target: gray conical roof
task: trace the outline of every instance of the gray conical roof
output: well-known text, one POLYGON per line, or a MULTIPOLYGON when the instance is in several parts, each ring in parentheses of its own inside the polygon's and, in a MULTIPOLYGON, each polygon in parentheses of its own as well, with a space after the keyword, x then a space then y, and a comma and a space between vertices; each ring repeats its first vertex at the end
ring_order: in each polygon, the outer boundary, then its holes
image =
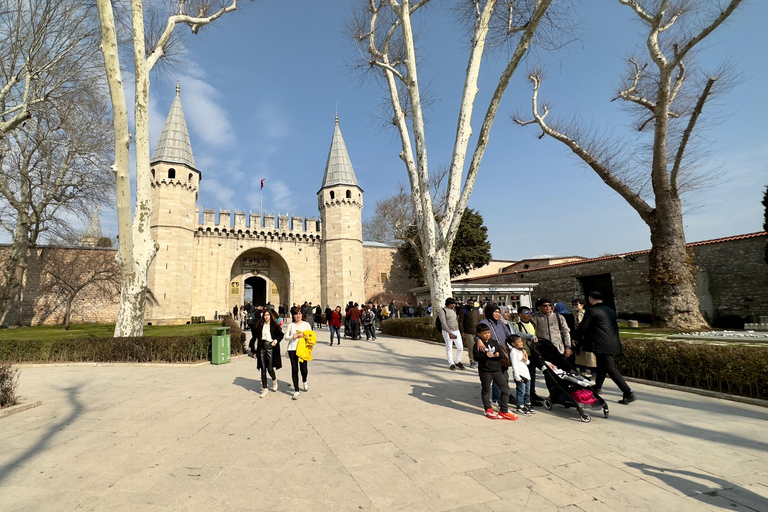
POLYGON ((338 123, 338 117, 336 120, 332 142, 329 153, 321 189, 332 186, 341 185, 350 185, 359 187, 338 123))
POLYGON ((180 91, 177 84, 177 93, 170 110, 159 140, 155 148, 151 161, 153 164, 157 162, 177 163, 186 165, 192 169, 196 168, 188 132, 180 98, 180 91))
POLYGON ((84 239, 98 239, 102 238, 102 231, 100 223, 98 207, 97 205, 90 218, 89 224, 83 236, 84 239))

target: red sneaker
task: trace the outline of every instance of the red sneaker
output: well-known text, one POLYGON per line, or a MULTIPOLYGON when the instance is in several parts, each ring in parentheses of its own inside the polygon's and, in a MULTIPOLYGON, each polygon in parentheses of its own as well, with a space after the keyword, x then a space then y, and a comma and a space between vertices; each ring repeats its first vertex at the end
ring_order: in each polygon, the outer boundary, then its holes
POLYGON ((498 418, 501 419, 513 421, 518 419, 517 415, 507 412, 499 412, 498 414, 498 418))
POLYGON ((498 419, 499 417, 495 411, 492 410, 494 409, 487 409, 485 412, 485 416, 489 418, 490 419, 498 419))

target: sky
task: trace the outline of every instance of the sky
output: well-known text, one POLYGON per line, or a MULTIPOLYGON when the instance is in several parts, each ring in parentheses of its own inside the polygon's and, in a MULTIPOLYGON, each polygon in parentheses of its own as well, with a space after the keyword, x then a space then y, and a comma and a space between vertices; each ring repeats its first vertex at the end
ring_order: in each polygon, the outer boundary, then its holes
MULTIPOLYGON (((335 112, 359 183, 364 192, 363 220, 373 217, 376 200, 394 195, 396 182, 408 183, 405 167, 399 158, 400 144, 394 131, 381 127, 383 88, 354 69, 360 57, 345 30, 355 0, 314 1, 306 0, 261 1, 225 16, 186 39, 182 65, 153 74, 150 96, 151 143, 154 148, 175 93, 176 80, 181 83, 181 97, 196 163, 203 176, 198 207, 259 212, 260 204, 259 182, 264 178, 263 211, 319 218, 316 195, 320 187, 333 132, 335 112)), ((615 0, 585 0, 572 3, 573 19, 578 21, 578 39, 554 53, 538 51, 529 55, 517 71, 502 102, 469 204, 484 217, 494 259, 516 260, 541 255, 578 255, 588 257, 650 248, 650 232, 635 211, 557 141, 537 138, 540 133, 534 126, 521 127, 512 122, 511 115, 530 113, 531 92, 526 70, 543 67, 547 73, 539 97, 551 104, 552 116, 573 117, 628 144, 634 139, 633 118, 613 100, 629 56, 643 51, 644 37, 634 14, 615 0)), ((704 165, 719 172, 713 185, 688 196, 684 222, 689 243, 762 230, 762 195, 768 182, 767 102, 763 99, 768 86, 768 32, 763 28, 768 15, 768 2, 750 0, 708 39, 697 57, 701 69, 712 70, 727 59, 741 78, 732 91, 706 107, 700 124, 708 154, 704 165)), ((426 114, 429 164, 432 169, 450 161, 467 56, 467 39, 444 7, 449 2, 436 0, 433 7, 422 14, 419 56, 421 84, 428 84, 433 102, 426 114)), ((484 60, 472 125, 477 132, 506 55, 492 54, 484 60)), ((117 236, 114 211, 101 210, 104 235, 117 236)))

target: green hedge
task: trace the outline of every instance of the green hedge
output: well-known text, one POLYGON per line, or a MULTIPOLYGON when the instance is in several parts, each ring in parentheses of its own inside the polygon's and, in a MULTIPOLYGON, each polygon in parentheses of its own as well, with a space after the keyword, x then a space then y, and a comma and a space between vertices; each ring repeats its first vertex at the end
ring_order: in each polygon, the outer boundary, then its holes
POLYGON ((0 361, 15 363, 97 362, 191 362, 211 359, 211 335, 201 335, 192 336, 116 338, 84 338, 49 340, 0 340, 0 361))
POLYGON ((246 349, 245 345, 246 335, 239 327, 239 323, 234 320, 231 315, 225 315, 223 318, 223 325, 230 328, 228 332, 231 337, 231 355, 237 355, 246 353, 246 349))
POLYGON ((381 325, 382 333, 395 336, 445 343, 441 335, 434 326, 432 317, 419 317, 415 318, 392 318, 383 321, 381 325))
POLYGON ((656 340, 622 339, 623 354, 616 358, 617 365, 622 374, 632 377, 756 398, 768 399, 768 348, 725 345, 710 345, 656 340))

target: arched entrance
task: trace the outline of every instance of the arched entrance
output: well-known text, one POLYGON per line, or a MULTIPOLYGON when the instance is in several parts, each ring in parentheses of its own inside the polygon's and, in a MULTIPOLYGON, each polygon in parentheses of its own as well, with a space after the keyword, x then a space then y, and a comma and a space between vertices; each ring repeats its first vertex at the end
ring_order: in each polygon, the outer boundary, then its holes
POLYGON ((279 253, 266 248, 252 248, 240 253, 233 263, 230 273, 229 290, 229 307, 231 311, 235 304, 245 304, 264 305, 270 303, 276 308, 281 304, 287 304, 290 299, 290 274, 287 263, 279 253))
POLYGON ((245 303, 250 303, 259 306, 263 306, 268 302, 267 297, 267 284, 266 279, 256 276, 245 279, 244 300, 245 303))

